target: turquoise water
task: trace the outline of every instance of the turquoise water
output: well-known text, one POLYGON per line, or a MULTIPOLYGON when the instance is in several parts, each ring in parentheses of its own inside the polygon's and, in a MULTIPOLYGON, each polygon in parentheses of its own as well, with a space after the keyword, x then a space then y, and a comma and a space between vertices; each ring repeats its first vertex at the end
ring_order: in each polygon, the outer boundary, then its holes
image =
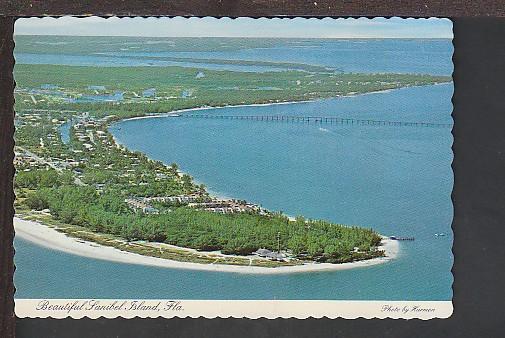
MULTIPOLYGON (((110 128, 119 142, 167 163, 178 162, 181 168, 207 184, 211 190, 223 195, 251 200, 271 209, 344 223, 372 227, 386 235, 415 236, 415 242, 402 242, 400 256, 395 260, 381 265, 344 271, 272 276, 264 275, 246 275, 157 268, 99 261, 42 248, 16 238, 16 275, 17 297, 54 297, 226 299, 343 299, 448 300, 452 298, 452 233, 451 229, 452 211, 451 195, 453 180, 451 167, 452 155, 452 136, 448 128, 338 126, 295 123, 284 123, 190 119, 168 117, 120 122, 110 128), (435 233, 447 233, 446 237, 436 237, 435 233)), ((325 115, 370 118, 380 117, 393 120, 450 123, 452 84, 402 89, 390 92, 288 105, 227 108, 215 110, 220 114, 288 114, 325 115)))
MULTIPOLYGON (((390 127, 352 126, 172 118, 168 117, 119 122, 110 129, 120 143, 167 163, 178 162, 180 167, 220 195, 246 199, 273 210, 373 228, 386 235, 415 236, 415 242, 400 242, 400 256, 393 261, 375 266, 343 271, 282 275, 248 275, 159 268, 116 263, 81 257, 44 248, 19 238, 15 238, 16 298, 149 298, 208 299, 285 299, 450 300, 452 296, 452 237, 451 224, 453 213, 451 194, 453 184, 452 163, 452 133, 446 128, 390 127), (435 233, 446 233, 446 237, 436 237, 435 233)), ((448 40, 411 40, 327 41, 307 40, 302 44, 298 41, 284 42, 275 47, 206 52, 163 52, 150 45, 136 55, 175 56, 297 62, 326 65, 347 71, 452 74, 452 43, 448 40)), ((451 123, 453 84, 401 89, 389 92, 284 105, 226 108, 204 111, 205 114, 338 116, 350 118, 416 122, 451 123)), ((49 56, 39 59, 31 55, 26 63, 90 62, 98 67, 103 63, 89 54, 83 60, 49 56)), ((107 55, 107 65, 129 66, 128 59, 107 55)), ((19 64, 23 55, 16 55, 19 64)))

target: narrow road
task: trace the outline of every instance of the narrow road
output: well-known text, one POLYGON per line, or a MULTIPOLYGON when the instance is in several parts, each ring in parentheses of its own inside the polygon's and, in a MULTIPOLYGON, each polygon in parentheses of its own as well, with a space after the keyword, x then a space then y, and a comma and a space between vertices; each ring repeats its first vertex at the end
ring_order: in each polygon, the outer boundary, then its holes
MULTIPOLYGON (((59 173, 62 173, 63 171, 62 169, 58 167, 53 163, 44 159, 32 152, 22 147, 18 146, 15 147, 22 151, 26 154, 26 155, 38 162, 49 166, 53 169, 59 173)), ((85 186, 87 184, 84 184, 80 178, 76 177, 74 177, 74 183, 77 185, 81 186, 85 186)))

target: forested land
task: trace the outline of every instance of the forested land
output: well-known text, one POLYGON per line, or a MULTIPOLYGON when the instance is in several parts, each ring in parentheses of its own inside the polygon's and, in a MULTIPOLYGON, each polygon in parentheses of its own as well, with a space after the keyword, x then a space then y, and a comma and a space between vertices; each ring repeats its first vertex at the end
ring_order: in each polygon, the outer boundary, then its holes
POLYGON ((296 70, 259 73, 204 70, 205 76, 198 78, 199 69, 178 67, 94 67, 18 64, 14 70, 17 83, 16 106, 18 113, 16 140, 19 152, 29 157, 25 151, 32 152, 43 159, 36 165, 25 163, 18 164, 15 185, 19 206, 33 210, 48 210, 53 217, 62 223, 84 227, 98 233, 112 234, 130 241, 143 240, 159 242, 206 251, 217 250, 230 254, 247 255, 261 248, 284 251, 299 259, 339 263, 376 257, 384 254, 379 248, 381 236, 371 229, 297 217, 294 221, 277 211, 222 214, 192 208, 186 204, 155 204, 160 213, 152 214, 139 212, 129 207, 125 200, 134 197, 173 196, 195 194, 208 195, 205 186, 195 184, 191 176, 180 174, 176 164, 168 165, 117 145, 107 129, 112 121, 127 117, 166 112, 186 108, 304 100, 447 82, 451 81, 451 77, 409 74, 344 74, 336 72, 312 72, 296 70), (76 103, 64 100, 61 96, 74 97, 91 93, 90 85, 105 86, 107 92, 124 91, 124 100, 117 102, 76 103), (62 142, 58 129, 64 122, 73 119, 95 123, 81 135, 91 134, 93 150, 89 152, 71 129, 68 145, 62 142), (50 83, 59 89, 57 95, 42 91, 32 91, 50 83), (139 95, 146 88, 156 88, 156 96, 150 100, 139 95), (70 166, 61 162, 75 163, 70 166))

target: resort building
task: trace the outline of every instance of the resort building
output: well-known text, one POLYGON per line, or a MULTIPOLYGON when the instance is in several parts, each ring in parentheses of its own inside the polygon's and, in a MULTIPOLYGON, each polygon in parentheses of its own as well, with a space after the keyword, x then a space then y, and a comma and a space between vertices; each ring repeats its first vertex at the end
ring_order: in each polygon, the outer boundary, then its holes
POLYGON ((160 212, 159 211, 141 199, 139 198, 127 198, 129 199, 125 199, 125 201, 131 209, 132 209, 137 212, 139 211, 146 214, 157 214, 160 212))
POLYGON ((272 260, 281 261, 286 261, 287 257, 284 253, 272 251, 264 248, 261 248, 256 251, 252 253, 260 257, 267 258, 272 260))

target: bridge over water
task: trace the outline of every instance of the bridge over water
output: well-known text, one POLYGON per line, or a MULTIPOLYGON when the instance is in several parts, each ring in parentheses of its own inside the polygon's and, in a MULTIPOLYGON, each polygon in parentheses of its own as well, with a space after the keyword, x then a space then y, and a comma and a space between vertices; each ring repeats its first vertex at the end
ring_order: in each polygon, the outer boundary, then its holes
POLYGON ((177 117, 199 119, 237 120, 250 121, 297 123, 327 124, 342 125, 369 126, 421 127, 436 128, 452 128, 454 124, 449 124, 426 122, 415 122, 395 121, 368 119, 363 119, 321 116, 306 116, 284 115, 227 115, 205 114, 182 114, 173 116, 177 117))

